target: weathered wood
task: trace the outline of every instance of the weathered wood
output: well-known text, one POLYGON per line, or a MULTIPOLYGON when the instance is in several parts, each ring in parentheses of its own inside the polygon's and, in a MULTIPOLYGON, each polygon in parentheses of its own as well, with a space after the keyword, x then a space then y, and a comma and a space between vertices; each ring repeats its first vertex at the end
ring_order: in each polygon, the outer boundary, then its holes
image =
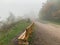
POLYGON ((28 37, 29 39, 30 35, 33 31, 32 28, 33 30, 34 23, 33 23, 31 24, 30 24, 22 34, 18 37, 18 41, 19 45, 29 45, 28 41, 28 37))

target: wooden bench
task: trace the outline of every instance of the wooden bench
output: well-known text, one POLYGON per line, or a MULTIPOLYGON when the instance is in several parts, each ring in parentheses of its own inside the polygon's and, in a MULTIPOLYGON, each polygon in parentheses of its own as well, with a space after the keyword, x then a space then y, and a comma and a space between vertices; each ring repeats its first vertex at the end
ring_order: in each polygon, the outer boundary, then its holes
POLYGON ((33 31, 34 23, 33 23, 29 25, 26 29, 18 38, 18 44, 21 45, 29 45, 28 40, 28 39, 32 33, 33 31))

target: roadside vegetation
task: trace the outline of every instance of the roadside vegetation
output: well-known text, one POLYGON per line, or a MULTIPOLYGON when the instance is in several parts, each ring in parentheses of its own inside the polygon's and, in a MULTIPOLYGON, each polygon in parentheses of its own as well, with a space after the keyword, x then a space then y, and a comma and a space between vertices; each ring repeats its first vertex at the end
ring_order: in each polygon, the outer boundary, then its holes
POLYGON ((39 16, 41 20, 47 21, 51 21, 49 22, 56 24, 60 24, 60 7, 59 3, 60 5, 60 0, 47 0, 47 1, 42 7, 40 13, 39 11, 39 16))
MULTIPOLYGON (((30 24, 30 20, 28 19, 19 19, 21 18, 15 19, 14 15, 12 13, 11 12, 9 17, 8 17, 6 22, 3 22, 1 27, 0 28, 0 45, 7 45, 11 44, 11 41, 18 35, 25 30, 28 25, 30 24)), ((12 43, 12 45, 13 45, 13 44, 12 43)))
POLYGON ((25 21, 22 21, 20 22, 14 26, 10 29, 8 30, 10 31, 4 32, 0 32, 1 33, 0 40, 0 45, 8 45, 12 39, 16 36, 21 32, 24 30, 25 30, 25 28, 30 24, 25 21))

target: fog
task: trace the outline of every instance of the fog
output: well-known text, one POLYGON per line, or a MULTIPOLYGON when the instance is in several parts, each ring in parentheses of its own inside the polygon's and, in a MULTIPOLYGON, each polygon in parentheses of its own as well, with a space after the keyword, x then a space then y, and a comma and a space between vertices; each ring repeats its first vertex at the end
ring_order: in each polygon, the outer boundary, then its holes
POLYGON ((41 4, 46 2, 46 0, 0 0, 0 20, 7 18, 9 16, 9 12, 11 12, 16 16, 21 16, 22 17, 27 15, 31 15, 32 18, 32 15, 30 13, 34 12, 34 17, 38 17, 37 16, 43 4, 41 4))

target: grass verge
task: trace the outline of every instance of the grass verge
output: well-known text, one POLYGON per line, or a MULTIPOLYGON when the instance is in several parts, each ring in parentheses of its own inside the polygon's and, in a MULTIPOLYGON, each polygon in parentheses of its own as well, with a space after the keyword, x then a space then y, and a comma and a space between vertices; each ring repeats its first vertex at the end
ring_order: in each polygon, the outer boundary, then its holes
POLYGON ((12 28, 7 32, 1 32, 0 39, 0 45, 8 45, 13 38, 18 35, 21 31, 25 30, 25 28, 31 23, 29 23, 25 21, 20 21, 19 23, 12 28))

